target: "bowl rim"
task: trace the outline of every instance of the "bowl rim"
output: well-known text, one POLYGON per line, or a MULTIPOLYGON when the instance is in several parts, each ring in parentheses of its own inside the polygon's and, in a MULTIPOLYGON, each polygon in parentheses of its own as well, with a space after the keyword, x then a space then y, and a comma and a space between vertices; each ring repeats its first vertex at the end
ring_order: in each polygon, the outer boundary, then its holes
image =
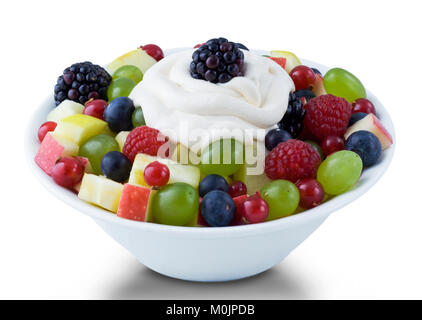
MULTIPOLYGON (((375 105, 380 120, 393 138, 394 143, 387 149, 383 151, 382 159, 374 166, 365 170, 360 178, 357 186, 345 193, 337 196, 314 208, 282 218, 262 223, 238 226, 216 227, 193 227, 165 225, 154 223, 147 223, 121 218, 114 213, 80 200, 75 193, 56 185, 51 177, 44 173, 36 164, 34 159, 39 143, 36 133, 39 127, 45 120, 45 116, 53 107, 52 94, 47 97, 35 110, 30 118, 26 127, 24 139, 24 154, 31 171, 46 189, 65 203, 98 221, 106 222, 120 226, 146 232, 167 232, 176 237, 206 238, 244 237, 252 233, 257 234, 276 232, 295 226, 304 225, 316 220, 325 219, 330 214, 357 199, 377 183, 386 171, 392 160, 396 144, 394 125, 387 111, 380 101, 366 88, 367 96, 375 105)), ((329 68, 313 61, 300 58, 301 62, 306 65, 317 68, 324 74, 329 68)), ((183 50, 191 49, 193 48, 173 48, 165 51, 166 55, 183 50)), ((258 54, 269 54, 269 51, 261 50, 250 50, 258 54)))

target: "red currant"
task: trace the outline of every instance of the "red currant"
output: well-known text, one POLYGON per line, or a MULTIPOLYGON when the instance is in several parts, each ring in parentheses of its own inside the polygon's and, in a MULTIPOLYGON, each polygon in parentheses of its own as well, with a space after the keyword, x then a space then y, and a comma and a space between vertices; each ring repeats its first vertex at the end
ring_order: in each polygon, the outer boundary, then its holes
POLYGON ((360 112, 369 114, 372 113, 375 115, 376 113, 375 107, 371 101, 367 99, 363 98, 359 98, 361 99, 358 99, 352 103, 352 114, 355 113, 360 112))
POLYGON ((83 164, 79 159, 72 157, 65 157, 60 159, 59 159, 55 165, 52 170, 52 177, 55 182, 62 187, 69 188, 73 187, 81 181, 84 174, 85 168, 83 164))
POLYGON ((290 72, 290 76, 292 79, 295 85, 295 90, 299 90, 306 89, 314 85, 316 78, 314 71, 310 68, 306 66, 302 65, 300 65, 293 68, 290 72))
POLYGON ((159 61, 164 58, 164 54, 161 48, 158 46, 154 44, 149 44, 145 45, 140 47, 140 48, 157 61, 159 61))
POLYGON ((243 202, 241 203, 240 207, 240 211, 243 218, 250 223, 257 223, 264 222, 268 216, 269 211, 269 207, 266 201, 260 196, 258 192, 253 195, 249 197, 243 202))
POLYGON ((309 209, 317 206, 323 202, 324 196, 324 191, 321 185, 317 180, 313 179, 305 179, 299 180, 296 184, 300 194, 300 201, 299 206, 305 209, 309 209))
POLYGON ((148 185, 156 187, 163 186, 167 184, 169 180, 170 174, 169 168, 164 164, 157 161, 155 161, 147 165, 144 171, 144 177, 145 181, 148 185))
POLYGON ((247 188, 245 184, 243 182, 239 181, 235 181, 230 184, 229 191, 230 196, 233 198, 243 195, 247 194, 247 188))
POLYGON ((41 125, 38 131, 38 138, 40 142, 42 142, 48 132, 50 132, 54 131, 57 126, 57 123, 52 121, 47 121, 41 125))
POLYGON ((321 147, 326 157, 327 156, 338 151, 344 150, 345 146, 343 139, 339 137, 335 136, 328 136, 323 139, 321 143, 321 147))
POLYGON ((89 101, 85 104, 85 108, 83 112, 83 114, 98 118, 98 119, 103 120, 104 120, 103 113, 108 104, 109 103, 101 99, 94 99, 96 100, 89 101))

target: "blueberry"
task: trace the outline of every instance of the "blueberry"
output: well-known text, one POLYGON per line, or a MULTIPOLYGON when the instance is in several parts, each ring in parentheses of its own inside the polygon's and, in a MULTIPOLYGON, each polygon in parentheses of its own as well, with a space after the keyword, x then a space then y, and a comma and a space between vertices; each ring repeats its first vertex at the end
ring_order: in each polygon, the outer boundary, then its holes
POLYGON ((265 144, 266 148, 270 151, 278 145, 279 143, 284 142, 290 139, 293 139, 291 135, 286 131, 282 129, 277 128, 271 130, 266 134, 265 139, 265 144))
POLYGON ((364 130, 360 130, 355 132, 348 137, 345 144, 345 149, 352 151, 358 154, 362 160, 364 166, 369 167, 375 164, 380 157, 382 151, 381 144, 378 138, 372 133, 364 130))
POLYGON ((205 195, 201 203, 201 212, 202 216, 208 224, 212 227, 222 227, 227 226, 231 223, 234 218, 236 209, 235 203, 228 193, 218 190, 213 190, 205 195))
POLYGON ((199 187, 199 194, 202 198, 203 197, 208 193, 211 191, 215 190, 219 190, 228 193, 229 191, 229 186, 227 182, 222 176, 215 174, 211 174, 209 175, 208 175, 200 182, 199 187))
POLYGON ((310 68, 315 72, 313 73, 318 74, 322 76, 321 72, 317 69, 315 68, 310 68))
POLYGON ((104 175, 108 178, 117 182, 122 182, 126 181, 129 177, 131 169, 131 163, 129 159, 122 153, 118 151, 113 151, 106 153, 102 159, 101 164, 101 170, 104 175))
POLYGON ((353 125, 353 124, 367 116, 367 114, 362 112, 357 112, 352 114, 348 124, 349 127, 353 125))
POLYGON ((303 97, 308 101, 313 98, 315 98, 315 94, 310 90, 306 89, 302 89, 302 90, 295 91, 295 94, 297 98, 301 98, 303 97))
POLYGON ((126 97, 118 97, 111 101, 109 105, 106 108, 104 112, 104 118, 107 123, 109 127, 113 132, 117 133, 121 131, 129 131, 133 129, 132 121, 131 120, 132 114, 135 108, 132 100, 126 97))

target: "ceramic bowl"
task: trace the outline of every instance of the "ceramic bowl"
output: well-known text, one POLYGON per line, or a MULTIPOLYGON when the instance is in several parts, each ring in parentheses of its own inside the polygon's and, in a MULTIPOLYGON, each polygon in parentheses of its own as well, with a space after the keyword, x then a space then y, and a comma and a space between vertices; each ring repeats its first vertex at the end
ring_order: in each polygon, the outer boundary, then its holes
MULTIPOLYGON (((34 158, 39 146, 37 131, 40 125, 44 122, 49 111, 54 108, 53 98, 51 94, 38 108, 28 124, 25 136, 25 147, 26 157, 34 175, 49 192, 77 210, 89 216, 108 234, 136 257, 142 264, 155 271, 174 278, 197 281, 227 281, 252 276, 267 270, 281 262, 285 257, 319 227, 330 214, 353 201, 370 189, 380 178, 387 169, 393 157, 395 145, 384 151, 382 157, 376 165, 364 171, 357 185, 351 190, 311 210, 274 221, 251 225, 216 228, 203 228, 181 227, 139 222, 120 218, 112 213, 79 200, 76 194, 59 186, 35 164, 34 158)), ((385 108, 371 92, 367 91, 368 97, 375 105, 379 118, 395 140, 393 124, 385 108)), ((312 61, 302 60, 303 64, 318 68, 323 74, 328 68, 312 61)), ((181 49, 175 49, 165 52, 169 54, 181 49)), ((258 54, 268 54, 268 52, 257 50, 258 54)))

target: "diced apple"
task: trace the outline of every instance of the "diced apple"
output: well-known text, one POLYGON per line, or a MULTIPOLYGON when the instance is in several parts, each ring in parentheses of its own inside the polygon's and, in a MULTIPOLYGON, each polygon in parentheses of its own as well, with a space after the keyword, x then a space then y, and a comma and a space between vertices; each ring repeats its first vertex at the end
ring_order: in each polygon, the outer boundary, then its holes
POLYGON ((143 74, 153 65, 157 62, 156 60, 149 55, 143 50, 139 48, 129 52, 117 58, 107 66, 107 69, 112 76, 116 70, 121 67, 125 65, 132 65, 137 67, 141 70, 143 74))
POLYGON ((129 183, 144 186, 148 186, 145 181, 143 175, 145 167, 151 162, 158 161, 167 165, 169 169, 170 173, 169 183, 182 182, 189 184, 195 188, 198 188, 199 183, 200 179, 200 171, 198 167, 187 165, 178 164, 178 163, 170 159, 165 159, 140 153, 136 155, 132 168, 129 179, 129 183))
POLYGON ((82 114, 75 114, 60 120, 56 129, 55 130, 56 133, 61 135, 79 145, 83 144, 87 140, 92 137, 102 133, 106 133, 109 131, 108 127, 107 122, 94 117, 82 114))
POLYGON ((49 175, 51 175, 52 168, 53 168, 59 158, 69 156, 76 156, 79 150, 79 146, 73 142, 55 132, 49 132, 45 137, 40 146, 35 157, 35 161, 41 169, 49 175))
POLYGON ((313 86, 312 91, 316 96, 319 96, 327 94, 326 90, 325 89, 322 76, 318 74, 315 74, 316 78, 315 82, 313 86))
POLYGON ((62 102, 47 115, 47 121, 52 121, 57 123, 60 120, 75 114, 82 114, 84 110, 84 106, 82 104, 75 102, 71 100, 65 100, 62 102))
POLYGON ((123 188, 123 185, 107 178, 102 176, 98 176, 93 174, 89 174, 85 173, 81 183, 80 190, 78 194, 78 197, 83 200, 101 207, 115 213, 117 212, 123 188))
POLYGON ((373 114, 369 114, 362 119, 358 121, 350 127, 348 129, 345 134, 344 138, 346 139, 353 133, 357 131, 364 130, 372 132, 379 140, 381 144, 382 150, 384 150, 394 143, 392 137, 385 128, 377 117, 373 114))
POLYGON ((157 190, 150 189, 142 186, 132 185, 128 183, 124 185, 117 213, 120 217, 132 220, 147 222, 151 222, 153 221, 150 203, 153 197, 157 190))
POLYGON ((119 145, 121 151, 123 150, 124 144, 126 140, 128 135, 129 135, 130 131, 120 131, 116 136, 115 138, 119 145))

